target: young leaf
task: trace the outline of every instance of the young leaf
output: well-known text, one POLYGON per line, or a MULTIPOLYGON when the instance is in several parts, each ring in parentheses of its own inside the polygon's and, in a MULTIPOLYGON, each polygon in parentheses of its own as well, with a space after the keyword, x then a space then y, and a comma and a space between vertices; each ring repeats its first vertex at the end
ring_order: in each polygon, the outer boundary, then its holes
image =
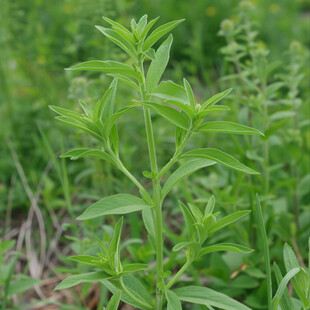
POLYGON ((254 128, 249 127, 235 123, 231 122, 221 121, 212 121, 214 122, 209 122, 205 123, 198 127, 197 131, 202 132, 209 132, 230 133, 237 134, 254 135, 261 135, 263 136, 264 134, 258 130, 254 128))
POLYGON ((192 242, 181 242, 177 244, 173 247, 172 251, 175 252, 177 252, 184 248, 188 248, 194 246, 195 246, 196 243, 192 242))
POLYGON ((260 203, 258 196, 258 194, 256 194, 256 207, 255 212, 256 214, 259 231, 260 236, 263 247, 264 258, 265 262, 266 273, 267 283, 267 292, 268 308, 271 309, 272 299, 272 280, 271 276, 270 259, 267 234, 265 227, 263 215, 260 203))
POLYGON ((114 61, 106 61, 94 60, 92 61, 88 61, 81 63, 80 63, 69 68, 66 70, 78 70, 93 71, 97 71, 110 73, 123 75, 127 75, 134 78, 138 79, 138 76, 134 69, 133 69, 129 66, 125 64, 114 61))
POLYGON ((177 107, 182 111, 189 116, 189 118, 193 120, 195 117, 196 116, 195 113, 194 109, 188 104, 184 103, 180 101, 174 100, 170 100, 170 99, 166 101, 166 102, 177 107))
POLYGON ((106 310, 117 310, 119 305, 119 303, 121 299, 122 291, 120 290, 113 294, 113 295, 108 304, 106 308, 106 310))
POLYGON ((149 265, 145 264, 135 263, 137 264, 130 264, 123 267, 122 274, 129 273, 131 273, 144 270, 149 268, 149 265))
POLYGON ((84 116, 74 111, 63 108, 57 106, 49 105, 49 108, 58 114, 64 116, 78 120, 84 120, 85 118, 84 116))
POLYGON ((117 84, 117 79, 114 79, 110 85, 109 89, 107 90, 103 96, 94 107, 93 116, 94 122, 99 125, 103 125, 108 118, 112 116, 114 108, 115 99, 117 84))
POLYGON ((120 117, 127 112, 133 108, 135 107, 133 106, 126 106, 118 110, 105 121, 103 128, 103 133, 104 137, 107 137, 110 133, 110 131, 117 120, 120 117))
POLYGON ((69 276, 55 287, 54 290, 57 290, 69 288, 77 285, 84 282, 89 283, 93 282, 97 282, 106 279, 111 278, 111 276, 106 273, 102 271, 98 271, 94 272, 91 272, 77 275, 69 276))
POLYGON ((149 94, 153 89, 155 87, 156 87, 159 82, 164 71, 168 63, 171 45, 173 40, 171 35, 169 35, 168 39, 165 41, 163 43, 158 49, 155 55, 155 59, 152 61, 147 73, 146 80, 146 90, 149 94))
POLYGON ((166 105, 157 103, 149 102, 140 102, 141 105, 148 107, 155 111, 162 116, 175 125, 180 127, 184 129, 188 129, 190 125, 190 120, 187 115, 183 114, 172 108, 166 105))
POLYGON ((227 216, 217 221, 212 227, 209 231, 209 234, 211 234, 218 230, 219 230, 231 224, 245 216, 251 212, 252 211, 246 210, 242 211, 238 211, 227 216))
POLYGON ((200 118, 203 117, 208 114, 213 112, 224 111, 228 111, 231 109, 227 106, 221 105, 216 105, 218 106, 211 107, 206 110, 200 111, 197 116, 198 117, 200 118))
MULTIPOLYGON (((124 281, 124 284, 126 287, 130 292, 132 294, 139 300, 146 304, 146 308, 137 303, 133 300, 124 292, 122 293, 121 300, 128 304, 133 306, 138 309, 153 309, 152 300, 152 298, 148 291, 141 282, 132 275, 128 274, 123 277, 124 281)), ((113 293, 117 292, 120 288, 119 283, 115 281, 105 280, 101 282, 113 293)))
POLYGON ((198 149, 187 152, 181 156, 184 158, 188 157, 201 158, 208 159, 219 163, 230 168, 246 173, 251 174, 259 174, 259 173, 241 163, 236 159, 230 155, 219 150, 210 148, 208 149, 198 149))
POLYGON ((149 22, 146 26, 141 34, 141 40, 144 40, 149 31, 159 18, 160 17, 158 17, 154 19, 149 22))
POLYGON ((172 173, 172 175, 168 178, 163 187, 162 192, 162 199, 165 197, 174 186, 176 184, 180 181, 185 177, 189 175, 202 168, 210 166, 215 164, 216 162, 206 159, 194 159, 182 165, 172 173))
POLYGON ((116 272, 120 272, 122 271, 120 257, 120 248, 121 234, 123 222, 123 218, 122 216, 116 224, 114 229, 114 233, 111 241, 110 244, 108 252, 109 258, 109 262, 111 266, 112 269, 118 271, 116 272))
POLYGON ((84 157, 88 157, 102 159, 107 161, 115 165, 113 158, 108 154, 103 151, 94 149, 81 148, 83 149, 78 149, 72 150, 61 155, 60 157, 63 158, 68 158, 68 156, 71 160, 75 160, 84 157))
POLYGON ((300 272, 296 275, 297 276, 291 280, 292 284, 297 294, 303 303, 305 308, 310 307, 310 302, 308 298, 307 297, 307 293, 310 287, 310 280, 307 273, 300 266, 296 256, 294 252, 290 246, 286 243, 284 246, 283 254, 285 267, 287 272, 295 268, 301 268, 300 272))
MULTIPOLYGON (((294 307, 291 299, 288 292, 288 290, 285 286, 282 296, 282 298, 280 298, 280 303, 279 301, 282 310, 289 310, 294 309, 294 307)), ((278 286, 278 288, 283 279, 283 277, 279 268, 275 261, 273 265, 274 267, 274 271, 276 278, 278 286)))
POLYGON ((135 59, 137 58, 137 52, 133 45, 126 39, 120 34, 115 30, 102 27, 103 26, 98 26, 96 25, 95 27, 110 40, 117 45, 122 49, 129 55, 135 59))
POLYGON ((157 42, 160 38, 170 31, 184 20, 183 18, 182 20, 178 20, 170 22, 167 23, 159 27, 153 31, 145 41, 142 48, 144 52, 145 51, 149 49, 149 48, 153 46, 153 44, 157 42))
POLYGON ((202 223, 204 217, 202 213, 198 207, 191 203, 188 203, 188 205, 196 221, 196 223, 202 223))
POLYGON ((215 205, 215 199, 214 195, 212 195, 209 200, 206 207, 205 212, 205 217, 207 217, 213 214, 213 212, 215 205))
POLYGON ((133 45, 135 44, 135 41, 132 34, 127 28, 120 24, 106 17, 102 17, 103 19, 111 25, 112 25, 112 28, 119 33, 122 37, 128 41, 133 45))
POLYGON ((206 305, 206 306, 210 305, 220 309, 229 310, 252 310, 244 305, 229 297, 228 296, 213 290, 206 287, 189 286, 187 287, 179 288, 172 291, 179 297, 179 300, 186 302, 197 304, 206 305))
POLYGON ((169 290, 166 291, 167 305, 167 310, 182 310, 182 306, 180 301, 178 297, 173 291, 169 290))
POLYGON ((89 265, 94 266, 100 267, 100 259, 98 257, 87 255, 78 255, 74 256, 68 257, 68 259, 74 261, 85 264, 89 265))
POLYGON ((202 249, 200 253, 200 256, 210 253, 220 251, 227 251, 243 253, 250 253, 254 251, 254 250, 244 246, 232 243, 219 243, 221 244, 212 245, 202 249))
POLYGON ((195 97, 192 89, 188 81, 184 78, 183 80, 184 84, 184 87, 186 91, 187 95, 188 102, 189 102, 191 107, 194 109, 195 109, 195 105, 196 105, 195 101, 195 97))
POLYGON ((56 119, 60 121, 70 125, 74 127, 78 128, 88 133, 100 141, 102 141, 102 138, 98 129, 94 128, 93 127, 89 121, 83 120, 79 121, 79 120, 64 116, 57 116, 56 119))
POLYGON ((85 212, 76 219, 81 220, 85 220, 94 218, 105 215, 114 214, 125 214, 138 211, 145 209, 151 208, 151 206, 147 205, 144 200, 132 195, 126 194, 118 194, 113 196, 102 199, 92 205, 84 211, 85 212))
POLYGON ((190 106, 187 102, 187 94, 184 88, 181 86, 171 81, 162 81, 157 87, 153 89, 152 94, 156 96, 165 100, 172 100, 179 101, 190 106))
POLYGON ((192 241, 194 237, 196 232, 195 224, 195 220, 193 216, 187 207, 181 202, 179 202, 183 215, 186 227, 187 227, 188 233, 188 240, 192 241))
POLYGON ((279 303, 286 289, 288 283, 295 275, 301 271, 302 270, 298 267, 295 267, 288 272, 282 280, 273 298, 272 303, 272 310, 277 310, 279 303))
POLYGON ((232 91, 232 88, 230 88, 220 93, 215 95, 209 99, 204 103, 202 105, 202 110, 204 110, 208 108, 210 106, 215 104, 225 97, 226 96, 232 91))

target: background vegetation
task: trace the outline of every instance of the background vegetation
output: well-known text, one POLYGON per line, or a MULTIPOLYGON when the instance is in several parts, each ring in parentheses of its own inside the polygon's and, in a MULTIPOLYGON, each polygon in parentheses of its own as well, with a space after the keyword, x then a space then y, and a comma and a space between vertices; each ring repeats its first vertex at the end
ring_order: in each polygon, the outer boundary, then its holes
MULTIPOLYGON (((64 72, 64 68, 79 62, 94 59, 124 60, 123 53, 94 29, 94 25, 103 25, 102 14, 128 26, 132 17, 138 18, 147 13, 150 19, 160 16, 160 23, 183 18, 187 20, 173 32, 174 39, 168 73, 164 78, 172 78, 181 84, 184 74, 193 86, 198 102, 230 87, 235 88, 224 104, 232 109, 226 113, 225 119, 251 125, 265 133, 266 139, 212 135, 208 141, 197 137, 191 142, 201 147, 222 145, 244 163, 261 172, 260 177, 248 177, 217 166, 201 172, 181 183, 166 200, 164 210, 166 214, 166 232, 177 244, 182 225, 177 201, 183 198, 204 206, 213 193, 217 202, 217 210, 224 214, 243 209, 254 209, 255 193, 261 196, 272 261, 276 261, 284 274, 282 252, 285 241, 292 246, 301 265, 308 266, 307 241, 310 230, 310 191, 309 50, 309 0, 257 0, 253 2, 197 0, 193 2, 172 0, 140 1, 85 0, 47 1, 40 0, 18 1, 1 0, 0 32, 0 74, 1 80, 0 103, 0 230, 0 299, 7 294, 7 308, 60 309, 102 309, 110 295, 103 287, 84 285, 75 290, 58 293, 51 291, 68 270, 77 272, 85 267, 66 260, 67 255, 89 253, 96 247, 96 238, 107 240, 117 219, 113 217, 89 221, 82 225, 74 219, 93 201, 120 192, 134 192, 133 186, 120 174, 111 167, 96 160, 80 160, 70 163, 57 157, 62 151, 82 146, 89 147, 92 142, 82 132, 78 133, 55 121, 47 105, 55 105, 78 109, 77 101, 81 99, 93 106, 111 81, 108 76, 95 73, 80 73, 64 72), (8 281, 16 284, 9 294, 6 288, 8 281)), ((250 215, 247 219, 232 226, 212 241, 235 241, 257 249, 253 254, 212 254, 208 260, 200 260, 183 281, 202 283, 242 301, 254 309, 264 309, 266 289, 265 270, 254 216, 250 215)), ((128 118, 119 122, 122 155, 132 173, 143 180, 142 172, 149 163, 140 154, 147 154, 142 117, 133 111, 128 113, 128 118)), ((125 229, 126 249, 124 257, 137 262, 147 261, 154 265, 154 253, 146 238, 139 215, 134 214, 126 217, 125 229)), ((159 156, 164 162, 173 151, 172 130, 165 120, 154 115, 159 156)), ((127 104, 128 96, 135 96, 128 87, 120 84, 121 91, 117 98, 120 106, 127 104)), ((173 261, 182 262, 182 256, 175 255, 167 262, 166 269, 173 261)), ((166 244, 167 248, 172 248, 174 244, 166 244)), ((149 186, 146 177, 143 185, 149 186)))

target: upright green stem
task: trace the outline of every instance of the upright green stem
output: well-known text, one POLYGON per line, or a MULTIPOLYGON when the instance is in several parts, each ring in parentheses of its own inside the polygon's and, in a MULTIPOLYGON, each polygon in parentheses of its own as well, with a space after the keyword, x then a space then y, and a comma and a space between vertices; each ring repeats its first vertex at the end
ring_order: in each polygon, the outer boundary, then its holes
MULTIPOLYGON (((269 147, 268 140, 267 138, 264 142, 263 146, 264 162, 263 166, 265 182, 264 187, 264 191, 265 195, 269 193, 269 185, 270 181, 269 168, 269 147)), ((263 110, 263 128, 264 132, 265 132, 268 126, 267 122, 268 120, 268 108, 265 95, 265 91, 266 87, 264 82, 264 84, 262 87, 262 94, 263 96, 262 100, 263 110)))
MULTIPOLYGON (((158 178, 158 171, 156 155, 156 151, 153 131, 150 112, 150 108, 144 108, 144 115, 146 132, 151 168, 153 179, 153 191, 154 219, 155 228, 156 258, 157 271, 156 292, 156 310, 162 310, 163 299, 164 283, 163 278, 163 228, 162 209, 161 190, 160 181, 158 178)), ((147 100, 147 95, 145 89, 145 84, 143 79, 140 84, 140 91, 142 101, 147 100)), ((142 59, 140 60, 138 65, 141 72, 144 78, 142 59)))

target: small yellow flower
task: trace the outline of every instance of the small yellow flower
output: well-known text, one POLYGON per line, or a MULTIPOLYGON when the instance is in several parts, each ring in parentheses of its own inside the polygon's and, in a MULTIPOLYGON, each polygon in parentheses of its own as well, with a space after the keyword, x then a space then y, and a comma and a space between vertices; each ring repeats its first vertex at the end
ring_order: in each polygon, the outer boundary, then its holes
POLYGON ((206 8, 206 15, 208 16, 212 16, 216 15, 217 11, 217 10, 214 6, 210 6, 206 8))
POLYGON ((280 10, 280 6, 278 4, 274 3, 272 3, 271 5, 270 3, 269 10, 270 12, 274 14, 276 13, 280 10))

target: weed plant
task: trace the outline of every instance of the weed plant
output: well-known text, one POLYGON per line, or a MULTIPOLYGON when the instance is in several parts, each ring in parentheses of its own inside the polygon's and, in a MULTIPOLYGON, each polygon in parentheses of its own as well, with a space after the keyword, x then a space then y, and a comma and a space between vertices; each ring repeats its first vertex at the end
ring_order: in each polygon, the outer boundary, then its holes
POLYGON ((83 114, 51 105, 52 110, 59 114, 58 120, 85 131, 98 141, 98 149, 76 149, 61 155, 73 159, 84 157, 99 158, 110 163, 127 176, 139 189, 140 197, 129 194, 119 194, 104 198, 89 207, 76 219, 87 220, 108 215, 126 214, 141 211, 145 227, 148 232, 149 240, 156 253, 156 268, 150 268, 148 264, 138 263, 123 265, 121 259, 121 236, 123 216, 116 223, 113 236, 109 244, 101 242, 101 252, 94 256, 81 255, 70 257, 75 261, 93 266, 96 271, 70 276, 58 285, 57 289, 69 288, 83 282, 101 281, 114 295, 110 303, 115 304, 120 300, 142 309, 162 309, 167 302, 168 309, 181 309, 181 301, 206 305, 211 308, 215 306, 224 309, 249 309, 226 295, 205 287, 191 286, 173 289, 180 277, 197 258, 210 253, 220 251, 230 251, 242 253, 251 253, 251 249, 238 244, 222 243, 207 246, 206 241, 212 234, 247 215, 249 211, 238 211, 220 219, 219 213, 215 211, 215 199, 212 195, 203 211, 194 204, 179 202, 187 230, 187 238, 173 247, 174 253, 185 249, 186 261, 176 274, 171 276, 164 263, 164 246, 165 234, 162 211, 163 201, 174 186, 186 176, 202 168, 211 166, 218 163, 243 173, 257 174, 256 171, 246 166, 230 155, 220 150, 212 148, 203 148, 184 151, 188 141, 195 134, 211 132, 252 135, 263 135, 259 130, 232 122, 206 120, 212 112, 230 110, 227 106, 216 104, 230 93, 229 89, 201 103, 196 102, 191 86, 185 78, 183 87, 171 81, 160 81, 168 62, 172 39, 172 34, 154 51, 153 45, 183 20, 173 21, 161 26, 150 32, 157 19, 148 22, 145 14, 139 21, 131 20, 131 31, 109 18, 103 18, 113 28, 96 27, 100 32, 126 52, 129 58, 125 63, 109 60, 97 60, 84 62, 73 66, 68 70, 84 70, 105 72, 114 78, 106 92, 93 108, 81 102, 83 114), (152 192, 147 191, 138 180, 126 167, 119 154, 119 141, 116 120, 133 108, 143 110, 151 171, 143 170, 143 175, 152 181, 152 192), (158 165, 156 147, 152 124, 151 111, 163 117, 175 127, 175 153, 161 169, 158 165), (115 110, 115 98, 119 81, 126 83, 138 92, 139 97, 132 100, 130 105, 115 110), (156 284, 155 297, 138 278, 147 273, 153 273, 156 284), (162 183, 163 178, 173 167, 176 162, 183 158, 188 160, 178 168, 162 183), (146 57, 152 61, 146 71, 144 64, 146 57))

